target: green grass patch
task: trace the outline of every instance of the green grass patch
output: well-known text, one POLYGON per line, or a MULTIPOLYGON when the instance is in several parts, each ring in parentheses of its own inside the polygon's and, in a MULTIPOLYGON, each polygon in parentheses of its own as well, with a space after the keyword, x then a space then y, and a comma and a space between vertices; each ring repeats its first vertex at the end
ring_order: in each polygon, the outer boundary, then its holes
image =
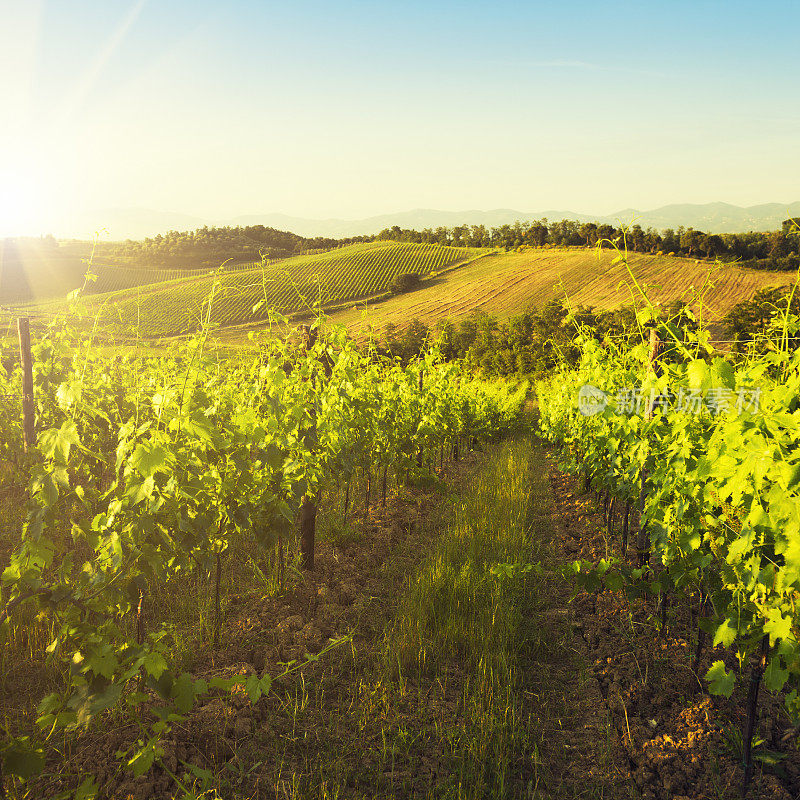
POLYGON ((510 797, 523 795, 533 753, 522 698, 522 658, 537 648, 534 620, 537 570, 534 561, 536 543, 530 538, 530 488, 535 476, 530 439, 525 438, 501 444, 469 484, 469 492, 453 498, 450 522, 420 571, 410 582, 385 645, 386 666, 402 684, 404 676, 423 683, 438 680, 455 668, 461 673, 460 709, 443 736, 452 763, 443 797, 510 797))

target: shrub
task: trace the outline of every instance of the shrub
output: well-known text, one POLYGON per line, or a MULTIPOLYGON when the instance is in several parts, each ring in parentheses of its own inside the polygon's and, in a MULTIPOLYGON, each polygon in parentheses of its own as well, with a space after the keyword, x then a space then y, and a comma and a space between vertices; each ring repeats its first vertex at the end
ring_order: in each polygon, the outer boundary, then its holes
POLYGON ((419 288, 421 281, 419 273, 406 273, 398 276, 393 282, 390 287, 390 291, 394 294, 398 294, 410 291, 419 288))

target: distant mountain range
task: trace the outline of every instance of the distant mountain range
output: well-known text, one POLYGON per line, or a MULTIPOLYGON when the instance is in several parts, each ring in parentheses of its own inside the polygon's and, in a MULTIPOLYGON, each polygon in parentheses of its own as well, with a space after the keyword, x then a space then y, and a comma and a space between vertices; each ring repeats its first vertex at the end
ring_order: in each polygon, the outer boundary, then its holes
MULTIPOLYGON (((777 230, 786 217, 800 218, 800 202, 763 204, 749 207, 743 207, 721 202, 704 204, 674 204, 647 211, 624 209, 609 215, 588 215, 562 210, 547 210, 536 212, 524 212, 512 209, 450 211, 419 209, 352 220, 334 218, 312 219, 274 213, 245 215, 225 220, 213 220, 177 213, 165 212, 142 208, 109 208, 84 215, 70 226, 79 236, 89 238, 95 230, 106 229, 111 239, 138 239, 172 230, 189 230, 209 225, 247 226, 259 224, 308 236, 342 237, 373 234, 395 225, 404 228, 418 229, 467 224, 480 224, 491 227, 522 221, 546 218, 551 221, 566 219, 614 224, 635 222, 645 228, 650 227, 660 229, 684 226, 715 233, 728 233, 777 230)), ((64 232, 54 231, 55 235, 63 236, 64 232)))

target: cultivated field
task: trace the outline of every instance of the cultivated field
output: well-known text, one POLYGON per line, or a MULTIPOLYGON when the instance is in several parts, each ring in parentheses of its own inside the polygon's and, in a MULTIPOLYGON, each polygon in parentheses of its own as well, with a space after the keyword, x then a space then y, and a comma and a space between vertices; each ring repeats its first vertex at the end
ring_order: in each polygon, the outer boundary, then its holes
MULTIPOLYGON (((354 329, 367 324, 380 331, 389 321, 399 326, 415 317, 430 325, 443 318, 459 319, 478 309, 504 318, 543 304, 552 298, 568 298, 571 304, 610 309, 631 302, 636 290, 623 264, 612 264, 612 252, 576 248, 565 250, 533 250, 494 254, 434 279, 416 292, 388 299, 369 307, 363 305, 334 314, 334 319, 354 329)), ((794 273, 757 271, 730 266, 714 267, 710 262, 674 257, 631 254, 629 261, 636 278, 654 299, 665 303, 678 298, 690 300, 699 294, 708 280, 704 314, 709 321, 719 320, 735 304, 750 297, 760 288, 793 282, 794 273)))
MULTIPOLYGON (((307 312, 317 305, 328 307, 346 301, 384 294, 398 275, 412 272, 425 276, 481 256, 486 250, 382 241, 351 246, 313 255, 304 255, 247 268, 224 269, 217 273, 202 273, 156 283, 144 281, 150 271, 117 269, 124 281, 130 271, 142 274, 142 284, 119 291, 87 296, 88 309, 94 314, 100 313, 100 321, 120 333, 132 333, 136 327, 143 336, 178 335, 195 329, 208 308, 206 301, 215 286, 210 321, 221 326, 241 325, 265 319, 268 307, 285 313, 307 312)), ((31 309, 34 313, 51 315, 64 310, 64 303, 60 301, 37 305, 31 309)), ((101 280, 111 283, 110 267, 101 272, 101 280)))
MULTIPOLYGON (((89 287, 86 303, 91 314, 98 315, 102 326, 117 336, 131 336, 136 329, 144 337, 176 336, 196 329, 208 308, 205 302, 216 285, 210 318, 223 342, 239 343, 247 330, 263 325, 269 307, 289 315, 303 315, 322 305, 335 322, 345 323, 355 333, 369 327, 380 332, 389 322, 401 328, 415 317, 429 325, 442 318, 459 319, 479 310, 505 318, 559 297, 572 304, 611 309, 632 301, 637 291, 623 263, 612 264, 614 252, 581 248, 559 249, 529 249, 511 252, 380 241, 255 265, 237 265, 218 272, 115 267, 97 267, 98 280, 89 287), (387 292, 394 279, 402 273, 417 273, 424 278, 419 289, 398 296, 387 292), (167 273, 172 279, 159 281, 167 273)), ((680 299, 698 304, 697 298, 703 295, 703 316, 710 324, 722 318, 731 307, 765 287, 791 283, 794 273, 759 271, 678 257, 630 254, 630 267, 640 284, 656 302, 680 299)), ((66 309, 63 299, 31 305, 25 310, 47 318, 66 309)))

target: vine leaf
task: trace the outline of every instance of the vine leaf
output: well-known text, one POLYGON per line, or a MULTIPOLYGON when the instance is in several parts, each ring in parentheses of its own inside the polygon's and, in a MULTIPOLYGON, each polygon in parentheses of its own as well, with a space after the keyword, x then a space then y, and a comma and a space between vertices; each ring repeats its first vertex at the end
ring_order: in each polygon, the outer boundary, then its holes
POLYGON ((44 760, 41 749, 31 747, 26 738, 22 737, 12 742, 9 746, 2 750, 2 763, 4 774, 17 776, 25 780, 41 772, 44 766, 44 760))
POLYGON ((764 629, 767 634, 768 632, 773 640, 786 640, 791 638, 792 634, 792 621, 790 617, 783 616, 780 610, 774 608, 768 610, 766 614, 767 619, 764 624, 764 629))
POLYGON ((738 631, 730 619, 725 619, 717 629, 713 641, 714 648, 720 644, 727 648, 735 641, 738 631))
POLYGON ((735 682, 735 675, 726 669, 724 663, 720 660, 716 660, 706 674, 706 679, 709 683, 711 693, 717 695, 721 695, 729 698, 732 694, 735 682))
POLYGON ((778 656, 771 659, 768 664, 764 674, 765 685, 769 691, 776 692, 781 690, 788 679, 789 674, 789 670, 781 667, 781 658, 778 656))

